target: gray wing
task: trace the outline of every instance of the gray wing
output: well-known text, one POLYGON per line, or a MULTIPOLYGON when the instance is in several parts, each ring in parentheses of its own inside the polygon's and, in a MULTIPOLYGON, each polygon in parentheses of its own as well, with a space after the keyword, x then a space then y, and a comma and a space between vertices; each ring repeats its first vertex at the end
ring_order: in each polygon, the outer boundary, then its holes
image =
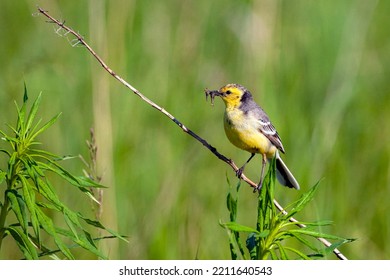
POLYGON ((282 144, 282 142, 275 128, 271 122, 269 118, 262 108, 256 105, 257 109, 252 111, 255 115, 259 122, 259 129, 271 142, 274 145, 282 152, 285 153, 284 148, 282 144))

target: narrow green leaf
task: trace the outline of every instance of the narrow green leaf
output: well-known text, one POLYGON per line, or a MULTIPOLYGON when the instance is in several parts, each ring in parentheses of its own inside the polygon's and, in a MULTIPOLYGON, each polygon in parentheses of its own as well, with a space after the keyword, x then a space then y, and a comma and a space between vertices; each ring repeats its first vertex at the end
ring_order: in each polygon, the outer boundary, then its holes
POLYGON ((225 228, 227 232, 229 239, 229 247, 232 261, 233 260, 238 260, 239 258, 239 251, 237 243, 236 237, 233 232, 225 228))
POLYGON ((310 236, 317 238, 335 239, 343 240, 344 238, 337 236, 320 232, 315 231, 308 229, 292 229, 288 231, 294 234, 302 234, 310 236))
POLYGON ((25 203, 23 199, 18 193, 17 191, 13 189, 14 190, 8 190, 7 192, 7 196, 10 202, 12 211, 13 211, 23 229, 23 231, 27 233, 28 223, 28 218, 27 216, 25 203))
POLYGON ((51 202, 51 208, 56 210, 61 211, 65 206, 60 200, 54 190, 49 181, 45 180, 41 178, 37 178, 37 179, 36 183, 39 189, 39 193, 49 201, 51 202))
POLYGON ((307 222, 302 221, 296 222, 286 222, 284 223, 284 227, 292 226, 303 225, 307 226, 309 228, 318 227, 322 227, 332 225, 335 223, 333 221, 325 220, 321 221, 307 222))
MULTIPOLYGON (((103 259, 104 259, 108 258, 105 256, 99 251, 94 243, 93 239, 91 238, 90 237, 89 233, 85 232, 83 232, 87 234, 85 235, 80 235, 78 239, 75 238, 73 234, 69 231, 62 229, 57 228, 56 231, 60 234, 69 238, 76 244, 81 247, 87 250, 103 259)), ((69 247, 75 247, 73 245, 69 247)))
POLYGON ((39 205, 39 207, 48 209, 53 210, 59 212, 62 210, 60 209, 52 204, 53 203, 37 202, 36 203, 38 207, 39 205))
POLYGON ((18 117, 16 126, 16 130, 18 137, 16 138, 19 138, 24 139, 25 133, 25 103, 23 104, 21 108, 19 108, 16 102, 15 103, 17 110, 18 117))
POLYGON ((37 174, 36 178, 37 177, 45 177, 45 175, 43 171, 44 170, 41 170, 39 166, 35 163, 36 164, 31 165, 33 173, 37 174))
POLYGON ((74 176, 66 170, 56 163, 50 160, 49 163, 51 164, 47 164, 40 161, 39 160, 38 165, 41 169, 51 171, 58 175, 67 181, 74 186, 81 187, 83 187, 82 186, 76 177, 74 176))
POLYGON ((75 176, 80 186, 87 188, 107 188, 107 187, 100 184, 94 181, 87 177, 83 176, 75 176))
POLYGON ((311 259, 309 260, 312 260, 321 259, 325 257, 323 254, 319 253, 315 253, 311 254, 307 254, 307 257, 311 259))
MULTIPOLYGON (((7 127, 10 128, 15 135, 18 135, 18 130, 11 125, 10 124, 6 124, 7 127)), ((3 132, 2 133, 5 139, 6 138, 13 138, 7 135, 3 132)), ((16 139, 15 137, 14 139, 16 139)))
MULTIPOLYGON (((16 160, 18 155, 17 152, 13 152, 9 160, 8 161, 8 171, 7 176, 8 178, 12 178, 14 173, 13 173, 15 166, 16 160)), ((13 187, 12 185, 11 187, 13 187)))
POLYGON ((265 176, 258 200, 257 226, 257 231, 262 231, 266 229, 269 229, 272 218, 276 213, 276 210, 273 202, 275 181, 276 177, 276 164, 274 158, 270 163, 268 171, 265 176))
POLYGON ((52 204, 56 209, 57 210, 61 211, 64 216, 65 221, 73 233, 75 238, 78 239, 79 237, 76 227, 80 229, 82 229, 82 225, 79 223, 78 218, 78 214, 72 211, 62 203, 54 191, 49 181, 46 181, 39 178, 38 181, 37 181, 40 187, 40 192, 47 200, 52 202, 54 204, 52 204))
POLYGON ((229 211, 230 215, 230 219, 231 221, 235 221, 236 220, 236 216, 237 202, 233 197, 230 191, 227 196, 227 207, 229 211))
POLYGON ((304 194, 302 196, 288 214, 284 216, 284 219, 287 220, 294 215, 299 212, 312 200, 317 189, 319 185, 320 181, 319 181, 307 192, 304 194))
MULTIPOLYGON (((45 252, 40 253, 39 256, 40 257, 44 256, 49 255, 54 259, 60 259, 55 254, 61 251, 58 249, 51 250, 45 247, 43 250, 45 252)), ((58 234, 71 238, 73 237, 73 234, 68 231, 65 230, 60 228, 56 228, 56 230, 57 234, 58 234)), ((103 237, 94 238, 93 240, 96 242, 98 242, 105 239, 110 239, 117 238, 114 236, 101 236, 103 237)), ((76 243, 75 243, 68 246, 69 249, 78 248, 82 247, 76 243)), ((106 257, 102 255, 102 259, 106 257)))
POLYGON ((237 211, 238 197, 238 193, 240 186, 240 179, 236 187, 236 198, 233 192, 233 188, 230 183, 230 181, 226 173, 226 179, 229 187, 229 191, 226 198, 227 207, 229 211, 230 217, 230 221, 235 221, 237 216, 237 211))
POLYGON ((26 84, 24 81, 24 92, 23 99, 23 103, 27 103, 28 99, 28 93, 26 84))
POLYGON ((271 250, 270 253, 272 261, 273 260, 279 260, 279 258, 274 250, 271 250))
POLYGON ((84 235, 86 239, 90 244, 91 245, 96 248, 97 248, 96 244, 95 244, 94 240, 91 236, 91 235, 88 231, 84 230, 83 231, 84 235))
POLYGON ((87 223, 90 225, 94 226, 94 227, 102 229, 108 232, 114 236, 126 242, 128 242, 128 240, 114 231, 102 225, 99 221, 93 220, 90 219, 85 217, 80 213, 78 213, 78 216, 82 219, 87 223))
POLYGON ((37 216, 43 228, 49 235, 53 237, 56 244, 63 254, 69 259, 74 259, 73 255, 71 253, 65 244, 58 235, 51 219, 46 216, 38 207, 37 209, 37 216))
POLYGON ((280 232, 276 232, 278 233, 274 235, 273 240, 276 240, 281 241, 292 237, 294 235, 288 231, 278 231, 280 232))
POLYGON ((69 209, 68 208, 64 208, 63 211, 64 217, 67 224, 73 233, 76 239, 79 239, 79 235, 76 228, 83 229, 82 225, 80 224, 78 219, 78 215, 69 209))
MULTIPOLYGON (((57 164, 51 161, 51 164, 47 164, 42 162, 38 162, 38 166, 42 169, 51 171, 58 175, 70 183, 71 185, 76 187, 83 192, 93 200, 97 203, 100 203, 93 196, 88 188, 84 186, 85 181, 83 180, 79 180, 79 178, 74 176, 57 164)), ((87 185, 89 184, 88 182, 87 185)))
POLYGON ((40 225, 37 217, 36 210, 40 208, 36 208, 35 199, 35 195, 32 189, 32 187, 23 175, 18 175, 19 179, 21 180, 23 193, 24 200, 27 206, 27 208, 30 213, 30 218, 33 229, 38 240, 40 240, 40 228, 39 230, 40 225))
POLYGON ((237 244, 240 251, 240 253, 242 257, 242 259, 246 259, 245 252, 241 239, 240 233, 239 232, 235 232, 232 234, 234 234, 236 241, 237 244))
MULTIPOLYGON (((28 236, 31 241, 34 245, 36 247, 41 251, 38 255, 39 258, 43 256, 45 256, 49 255, 52 259, 59 260, 61 259, 55 255, 55 252, 52 253, 53 250, 52 250, 48 248, 44 245, 39 243, 39 241, 33 236, 29 234, 28 236)), ((55 251, 58 252, 60 252, 60 250, 55 251)))
POLYGON ((41 100, 41 93, 40 93, 34 102, 30 110, 29 114, 27 118, 25 130, 28 131, 30 130, 35 117, 39 107, 41 100))
POLYGON ((291 233, 292 235, 293 236, 300 242, 315 252, 318 252, 318 248, 311 242, 304 238, 299 234, 291 233))
POLYGON ((35 139, 37 135, 41 134, 41 133, 47 129, 56 122, 59 117, 62 114, 60 113, 58 114, 46 123, 39 129, 33 133, 30 137, 30 139, 35 139))
POLYGON ((48 160, 48 161, 52 160, 56 160, 61 158, 61 157, 57 155, 47 151, 39 149, 30 149, 30 155, 33 157, 41 157, 48 160))
POLYGON ((287 260, 289 259, 283 246, 280 242, 275 242, 275 244, 277 247, 279 251, 280 255, 280 259, 283 260, 287 260))
POLYGON ((34 142, 36 134, 34 137, 35 132, 37 131, 41 124, 42 120, 43 119, 38 119, 40 120, 36 121, 34 125, 29 131, 30 138, 31 144, 32 145, 34 145, 32 144, 37 145, 42 143, 38 142, 35 141, 34 142))
POLYGON ((104 259, 108 258, 102 254, 97 248, 92 238, 90 238, 89 233, 85 235, 80 234, 79 239, 76 239, 73 234, 73 233, 67 230, 59 228, 56 228, 56 232, 61 235, 67 237, 73 241, 77 246, 73 245, 68 246, 68 248, 74 248, 78 246, 87 250, 99 257, 103 259, 104 259), (90 242, 92 239, 92 243, 90 242))
POLYGON ((330 254, 337 248, 344 244, 352 242, 356 240, 357 239, 344 239, 337 242, 332 243, 332 245, 328 247, 327 247, 322 251, 320 252, 324 252, 324 255, 328 255, 330 254))
POLYGON ((92 245, 91 244, 85 237, 81 237, 80 239, 76 240, 75 239, 75 243, 99 257, 102 259, 107 259, 107 257, 94 246, 92 245))
POLYGON ((294 248, 290 247, 284 247, 284 250, 287 250, 292 252, 296 254, 304 260, 310 260, 312 259, 307 256, 307 255, 300 251, 294 248))
POLYGON ((266 229, 268 230, 265 230, 259 233, 256 233, 256 236, 259 238, 265 238, 270 234, 270 230, 266 229))
POLYGON ((92 201, 93 201, 99 205, 101 204, 100 201, 98 201, 92 193, 88 190, 84 188, 79 190, 83 191, 92 201))
POLYGON ((259 232, 257 230, 247 226, 241 225, 235 222, 228 222, 226 223, 222 223, 220 224, 221 226, 229 229, 235 232, 246 232, 250 233, 254 232, 259 234, 259 232))
POLYGON ((12 236, 16 242, 26 259, 32 260, 34 259, 38 259, 38 255, 36 249, 31 242, 26 234, 17 227, 8 227, 7 230, 12 236))
MULTIPOLYGON (((2 140, 6 141, 7 142, 12 146, 12 150, 15 150, 15 145, 20 141, 17 138, 6 135, 5 134, 3 138, 2 136, 2 140)), ((11 153, 3 149, 1 151, 9 155, 10 157, 11 153)))
POLYGON ((23 166, 27 172, 28 176, 35 182, 37 175, 32 168, 32 167, 34 163, 28 160, 28 157, 19 157, 19 159, 23 164, 23 166))
POLYGON ((11 153, 4 149, 0 149, 0 152, 5 153, 9 158, 11 155, 11 153))
POLYGON ((266 212, 265 214, 266 208, 266 188, 262 188, 260 191, 260 193, 258 198, 257 215, 257 220, 256 229, 260 232, 264 230, 265 228, 265 220, 266 212))

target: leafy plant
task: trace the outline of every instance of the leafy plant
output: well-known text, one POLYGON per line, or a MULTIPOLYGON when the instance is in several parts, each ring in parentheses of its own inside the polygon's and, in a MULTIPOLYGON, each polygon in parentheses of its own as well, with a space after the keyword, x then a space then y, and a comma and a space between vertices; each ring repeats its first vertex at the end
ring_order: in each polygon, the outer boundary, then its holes
POLYGON ((103 253, 99 251, 96 245, 96 241, 88 230, 86 225, 105 230, 116 237, 124 239, 114 232, 106 228, 98 221, 89 219, 82 214, 74 211, 69 208, 61 201, 49 179, 49 173, 60 177, 63 181, 75 187, 91 199, 95 200, 89 188, 99 188, 103 187, 86 177, 74 176, 58 163, 66 157, 59 157, 47 151, 38 148, 37 136, 53 125, 60 115, 60 113, 41 126, 41 120, 35 121, 39 105, 41 101, 41 93, 32 105, 30 110, 27 114, 28 94, 25 86, 23 104, 21 108, 16 104, 18 117, 15 127, 8 125, 14 135, 9 135, 0 130, 1 139, 10 145, 8 149, 0 149, 0 152, 8 158, 7 167, 0 169, 0 185, 4 185, 4 199, 0 204, 0 250, 7 237, 13 239, 26 259, 37 259, 44 255, 49 255, 53 258, 60 258, 75 259, 70 248, 81 247, 101 258, 106 258, 103 253), (62 228, 56 225, 50 216, 55 213, 61 214, 68 228, 62 228), (43 243, 43 235, 48 235, 54 242, 54 249, 43 243), (14 214, 17 222, 11 223, 6 223, 10 213, 14 214), (71 244, 65 243, 66 239, 70 240, 71 244))
POLYGON ((333 235, 324 233, 319 229, 332 223, 328 221, 308 222, 299 222, 290 221, 290 218, 301 211, 312 200, 319 185, 318 183, 291 205, 288 214, 282 213, 277 210, 274 204, 275 166, 275 161, 273 160, 266 176, 258 197, 257 220, 256 228, 245 226, 237 223, 238 197, 238 193, 240 186, 239 182, 234 195, 232 187, 227 196, 227 205, 230 215, 230 222, 224 223, 219 223, 228 231, 230 250, 232 259, 248 259, 260 260, 272 259, 276 260, 299 259, 311 259, 322 258, 331 253, 336 248, 343 244, 353 241, 353 239, 348 239, 333 235), (315 243, 316 238, 323 238, 335 240, 332 246, 318 249, 315 243), (303 245, 304 248, 308 249, 308 253, 286 244, 290 239, 294 239, 303 245), (241 240, 241 234, 247 233, 246 246, 246 251, 241 240))

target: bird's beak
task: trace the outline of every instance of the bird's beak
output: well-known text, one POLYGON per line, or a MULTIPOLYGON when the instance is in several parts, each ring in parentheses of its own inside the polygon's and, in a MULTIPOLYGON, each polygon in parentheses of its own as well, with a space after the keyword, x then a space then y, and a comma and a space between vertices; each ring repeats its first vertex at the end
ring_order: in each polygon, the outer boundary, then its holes
POLYGON ((214 104, 214 102, 213 104, 215 96, 221 96, 222 94, 217 90, 208 90, 207 88, 203 91, 205 91, 206 99, 206 101, 209 95, 210 97, 212 106, 214 104))

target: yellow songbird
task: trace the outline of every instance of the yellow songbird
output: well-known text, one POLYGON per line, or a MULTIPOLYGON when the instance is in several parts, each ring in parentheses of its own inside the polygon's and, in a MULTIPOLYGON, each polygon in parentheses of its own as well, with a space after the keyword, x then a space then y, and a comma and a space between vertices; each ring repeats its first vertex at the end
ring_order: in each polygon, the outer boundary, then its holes
POLYGON ((232 144, 241 149, 248 151, 252 155, 237 172, 237 176, 240 178, 244 170, 245 166, 257 153, 262 155, 262 165, 260 181, 257 188, 258 191, 263 183, 265 166, 268 161, 276 156, 276 175, 278 180, 281 184, 290 188, 300 189, 299 184, 281 158, 278 151, 285 152, 280 138, 275 128, 267 115, 259 105, 255 102, 251 93, 244 87, 238 84, 229 84, 217 90, 205 90, 206 96, 210 96, 213 102, 215 96, 221 97, 226 106, 224 117, 224 127, 226 135, 232 144))

